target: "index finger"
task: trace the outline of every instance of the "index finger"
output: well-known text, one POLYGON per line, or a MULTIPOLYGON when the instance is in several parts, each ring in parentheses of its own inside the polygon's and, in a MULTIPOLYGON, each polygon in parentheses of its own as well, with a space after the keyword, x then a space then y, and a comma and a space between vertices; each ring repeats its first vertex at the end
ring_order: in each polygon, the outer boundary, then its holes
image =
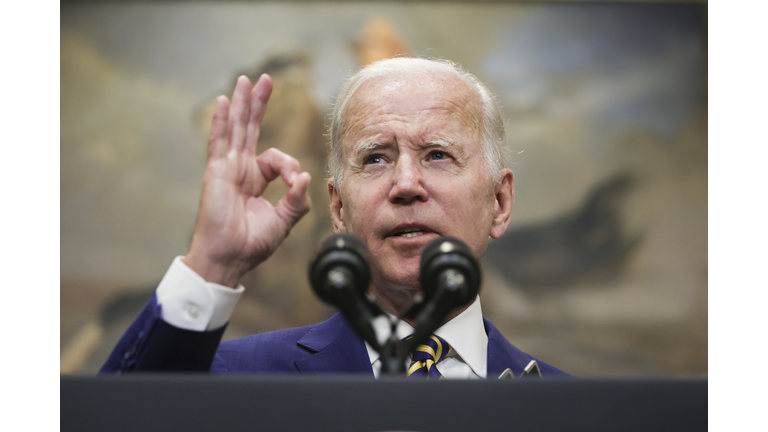
POLYGON ((252 90, 251 97, 250 117, 248 123, 244 147, 246 152, 256 152, 257 142, 259 137, 262 120, 267 108, 267 104, 273 88, 273 83, 270 76, 266 74, 262 74, 252 90))
POLYGON ((257 157, 256 160, 260 171, 267 183, 281 176, 283 180, 289 187, 293 186, 294 180, 300 169, 300 164, 295 158, 274 148, 270 148, 257 157))

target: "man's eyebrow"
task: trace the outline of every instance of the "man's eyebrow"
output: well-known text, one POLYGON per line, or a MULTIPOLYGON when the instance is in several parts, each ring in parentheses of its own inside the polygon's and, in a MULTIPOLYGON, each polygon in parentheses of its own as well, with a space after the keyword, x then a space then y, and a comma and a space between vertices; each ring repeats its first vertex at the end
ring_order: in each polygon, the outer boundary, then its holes
POLYGON ((454 156, 454 158, 460 161, 465 160, 466 156, 465 148, 456 141, 452 139, 444 137, 440 137, 429 140, 425 143, 424 147, 428 148, 433 147, 437 147, 447 151, 454 156))
POLYGON ((387 144, 376 141, 364 143, 358 146, 354 150, 354 156, 358 156, 363 155, 387 146, 387 144))
POLYGON ((446 148, 453 148, 458 147, 458 144, 454 141, 450 139, 444 138, 436 138, 430 140, 425 143, 425 146, 430 146, 428 147, 434 146, 446 148))
MULTIPOLYGON (((421 147, 439 147, 459 153, 463 154, 463 148, 455 141, 448 138, 441 137, 428 140, 421 147)), ((383 148, 388 148, 393 144, 377 141, 362 143, 354 149, 352 157, 358 157, 369 154, 383 148)))

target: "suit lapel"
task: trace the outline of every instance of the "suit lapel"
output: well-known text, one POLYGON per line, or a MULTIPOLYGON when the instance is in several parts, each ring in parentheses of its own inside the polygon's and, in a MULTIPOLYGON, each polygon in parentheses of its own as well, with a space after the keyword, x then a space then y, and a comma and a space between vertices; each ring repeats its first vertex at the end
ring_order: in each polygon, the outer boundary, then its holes
POLYGON ((369 357, 363 341, 355 333, 341 312, 337 313, 328 320, 312 327, 296 344, 307 351, 307 355, 294 361, 294 363, 301 373, 313 373, 336 374, 355 373, 373 375, 369 357))
MULTIPOLYGON (((364 374, 373 376, 370 360, 364 343, 361 338, 357 336, 341 312, 337 313, 327 321, 311 327, 303 337, 297 341, 297 345, 305 350, 306 354, 294 362, 301 373, 343 374, 350 373, 364 374)), ((488 379, 496 379, 505 369, 510 368, 516 377, 521 375, 525 366, 532 358, 508 342, 501 333, 488 319, 483 317, 485 329, 489 339, 488 345, 487 374, 488 379)))
POLYGON ((489 338, 488 346, 487 375, 487 379, 496 379, 505 369, 510 368, 516 378, 520 376, 531 357, 524 353, 507 341, 501 333, 488 319, 484 317, 484 325, 489 338))

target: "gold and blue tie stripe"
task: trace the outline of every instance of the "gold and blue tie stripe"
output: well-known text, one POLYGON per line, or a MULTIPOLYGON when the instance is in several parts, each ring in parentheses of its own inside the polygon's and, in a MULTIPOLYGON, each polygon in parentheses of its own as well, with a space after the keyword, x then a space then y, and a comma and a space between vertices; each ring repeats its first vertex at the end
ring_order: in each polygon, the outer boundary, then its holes
POLYGON ((412 361, 407 372, 407 376, 425 376, 431 379, 445 379, 435 365, 442 360, 450 353, 452 349, 448 343, 438 336, 432 335, 425 343, 418 346, 411 355, 412 361))

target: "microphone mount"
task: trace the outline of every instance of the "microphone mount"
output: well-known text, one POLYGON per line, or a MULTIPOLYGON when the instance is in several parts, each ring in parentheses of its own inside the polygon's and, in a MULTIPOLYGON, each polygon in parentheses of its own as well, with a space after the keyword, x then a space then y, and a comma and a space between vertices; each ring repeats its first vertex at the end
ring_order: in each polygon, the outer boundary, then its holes
POLYGON ((315 292, 324 301, 339 308, 346 317, 353 329, 380 354, 382 376, 401 375, 406 372, 406 360, 409 354, 428 339, 444 322, 450 312, 469 303, 477 296, 481 280, 479 264, 468 246, 458 239, 451 237, 442 237, 431 242, 422 253, 420 267, 420 281, 422 292, 401 314, 399 318, 414 323, 414 332, 410 338, 404 341, 398 339, 396 333, 398 318, 390 315, 390 336, 383 344, 379 343, 372 325, 373 318, 386 313, 382 308, 367 292, 370 283, 369 252, 361 240, 351 234, 336 234, 324 240, 309 267, 310 282, 315 292))

